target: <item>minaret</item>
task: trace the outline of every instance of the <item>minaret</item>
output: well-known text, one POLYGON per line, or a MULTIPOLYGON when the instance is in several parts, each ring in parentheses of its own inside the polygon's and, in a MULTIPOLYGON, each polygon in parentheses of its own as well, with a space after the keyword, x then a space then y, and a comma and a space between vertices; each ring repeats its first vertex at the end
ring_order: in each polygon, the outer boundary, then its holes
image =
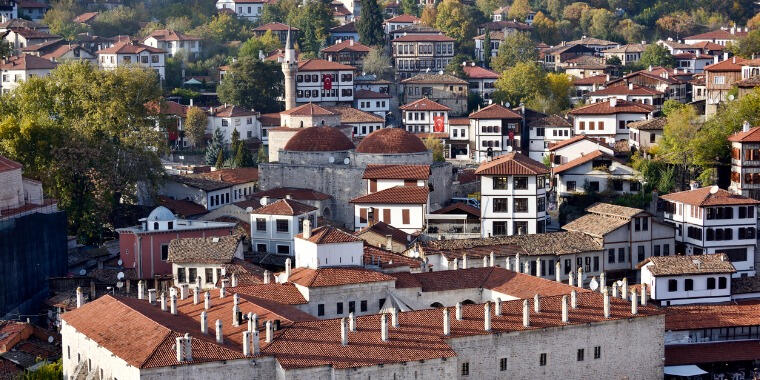
POLYGON ((283 62, 282 63, 282 69, 284 76, 284 87, 285 110, 293 109, 296 105, 296 75, 298 68, 298 62, 296 53, 291 38, 291 30, 289 25, 288 31, 283 62))

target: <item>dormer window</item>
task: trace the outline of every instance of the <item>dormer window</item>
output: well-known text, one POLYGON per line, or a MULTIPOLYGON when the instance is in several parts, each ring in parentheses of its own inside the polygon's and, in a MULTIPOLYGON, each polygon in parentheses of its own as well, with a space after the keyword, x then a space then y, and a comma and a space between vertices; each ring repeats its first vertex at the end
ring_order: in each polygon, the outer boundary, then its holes
POLYGON ((159 228, 159 224, 158 222, 154 222, 154 227, 153 225, 154 230, 158 230, 159 228))

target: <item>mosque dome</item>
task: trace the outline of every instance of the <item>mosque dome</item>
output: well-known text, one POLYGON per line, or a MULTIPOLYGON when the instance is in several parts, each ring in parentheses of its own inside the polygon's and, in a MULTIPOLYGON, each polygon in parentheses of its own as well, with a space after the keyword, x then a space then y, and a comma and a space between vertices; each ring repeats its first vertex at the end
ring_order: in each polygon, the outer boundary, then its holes
POLYGON ((351 140, 342 132, 338 128, 326 126, 318 126, 304 128, 292 136, 285 146, 283 150, 292 151, 308 151, 317 152, 346 151, 356 148, 351 140))
POLYGON ((176 219, 175 215, 167 208, 163 206, 159 206, 152 210, 147 219, 149 221, 172 221, 176 219))
POLYGON ((382 128, 370 134, 363 139, 356 149, 357 153, 382 154, 404 154, 425 152, 428 150, 421 140, 416 136, 400 128, 382 128))

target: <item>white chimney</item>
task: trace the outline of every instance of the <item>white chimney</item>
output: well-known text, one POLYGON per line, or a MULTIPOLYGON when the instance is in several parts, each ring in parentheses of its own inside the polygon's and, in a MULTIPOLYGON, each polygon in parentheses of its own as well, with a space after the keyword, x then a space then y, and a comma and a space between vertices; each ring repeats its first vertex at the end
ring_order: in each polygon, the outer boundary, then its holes
POLYGON ((181 363, 184 361, 185 355, 185 351, 184 347, 185 345, 185 341, 184 337, 176 337, 175 340, 176 356, 177 362, 181 363))
POLYGON ((555 264, 555 281, 557 282, 561 282, 561 267, 559 259, 555 264))
POLYGON ((723 61, 728 60, 729 56, 728 52, 724 52, 723 55, 723 60, 725 60, 723 61))
POLYGON ((541 277, 541 273, 542 265, 540 258, 537 258, 536 261, 536 275, 537 277, 541 277))
POLYGON ((716 54, 713 58, 713 63, 715 64, 719 63, 719 56, 716 54))
POLYGON ((568 285, 571 286, 575 286, 574 283, 574 274, 571 270, 568 274, 568 285))
POLYGON ((356 327, 356 320, 355 316, 353 312, 350 312, 349 315, 349 321, 348 319, 349 327, 349 331, 354 332, 358 331, 357 330, 356 327))
POLYGON ((264 283, 267 284, 271 282, 270 276, 271 276, 270 272, 267 270, 265 270, 264 273, 264 283))
POLYGON ((690 184, 690 189, 693 190, 697 190, 699 187, 699 183, 695 181, 692 181, 690 184))
POLYGON ((464 254, 462 260, 462 267, 463 269, 467 269, 468 267, 468 263, 467 254, 464 254))
POLYGON ((530 262, 531 261, 527 260, 523 263, 523 273, 526 274, 530 274, 530 262))
POLYGON ((393 307, 391 311, 391 317, 392 327, 397 328, 399 327, 398 310, 396 307, 393 307))
POLYGON ((584 282, 584 272, 582 267, 579 267, 577 271, 578 272, 577 279, 577 285, 578 287, 583 288, 584 282))
POLYGON ((526 299, 524 300, 523 301, 523 325, 524 327, 528 327, 530 326, 529 317, 529 313, 528 300, 526 299))
MULTIPOLYGON (((288 282, 291 275, 291 259, 289 258, 288 257, 285 261, 285 278, 284 282, 288 282)), ((303 230, 306 231, 306 229, 303 230)))
POLYGON ((149 289, 148 292, 148 299, 150 304, 155 304, 156 300, 156 289, 149 289))
POLYGON ((252 346, 253 344, 252 353, 255 356, 259 355, 260 351, 260 343, 259 332, 258 330, 254 330, 250 333, 252 333, 252 346))
POLYGON ((623 278, 622 283, 621 296, 623 299, 627 299, 628 295, 628 283, 627 278, 623 278))
POLYGON ((510 257, 506 257, 505 264, 505 269, 510 270, 512 270, 511 265, 511 259, 510 257))
POLYGON ((603 310, 605 319, 610 317, 610 298, 609 294, 606 293, 602 296, 604 297, 604 301, 603 305, 604 309, 603 310))
POLYGON ((348 335, 347 322, 345 317, 340 319, 341 339, 341 345, 344 346, 348 345, 348 335))
POLYGON ((618 288, 617 284, 613 281, 612 286, 611 284, 612 290, 612 297, 617 298, 618 296, 618 288))
POLYGON ((271 320, 267 320, 265 326, 266 333, 265 340, 266 343, 271 343, 273 339, 274 332, 274 328, 273 324, 271 320))
POLYGON ((642 306, 646 306, 648 301, 648 298, 647 285, 643 283, 641 285, 640 302, 642 306))
POLYGON ((617 103, 617 98, 615 97, 611 97, 609 101, 609 106, 613 108, 616 107, 617 103))
POLYGON ((606 74, 606 82, 609 82, 611 78, 610 74, 606 74))
POLYGON ((534 312, 536 313, 540 313, 540 301, 539 296, 540 295, 536 294, 534 296, 534 312))
POLYGON ((463 316, 462 313, 462 304, 461 302, 457 302, 457 303, 455 306, 455 316, 457 320, 462 320, 463 316))
POLYGON ((193 296, 193 304, 196 305, 200 303, 200 288, 196 286, 194 289, 193 296))
POLYGON ((742 125, 742 131, 744 132, 748 132, 751 128, 751 124, 746 120, 745 120, 742 125))
POLYGON ((204 294, 204 308, 205 310, 209 310, 211 306, 211 297, 209 292, 207 290, 204 294))
POLYGON ((450 335, 450 328, 449 309, 447 308, 443 308, 443 334, 446 336, 450 335))
POLYGON ((634 84, 633 83, 629 83, 628 85, 628 89, 631 90, 635 89, 634 88, 634 84))
POLYGON ((243 334, 243 354, 244 356, 248 356, 250 355, 250 351, 251 333, 250 331, 244 331, 243 334))
POLYGON ((381 340, 385 342, 387 342, 389 338, 388 335, 387 317, 386 314, 382 314, 380 319, 381 329, 381 340))
POLYGON ((695 53, 696 57, 699 58, 700 58, 701 54, 701 50, 697 49, 695 53))
POLYGON ((572 289, 570 294, 571 296, 571 306, 573 309, 577 308, 577 291, 574 289, 572 289))
POLYGON ((568 313, 567 296, 563 294, 561 301, 562 322, 567 324, 568 320, 568 313))
POLYGON ((164 292, 163 291, 160 295, 160 306, 162 311, 167 311, 166 297, 164 292))
POLYGON ((216 342, 222 345, 224 341, 222 327, 222 321, 218 319, 217 319, 215 324, 216 328, 216 342))
POLYGON ((649 65, 648 68, 648 70, 650 73, 653 69, 652 65, 649 65))
POLYGON ((250 312, 248 314, 248 326, 247 330, 249 331, 253 331, 258 330, 258 315, 254 313, 250 312))
POLYGON ((600 289, 605 289, 606 291, 606 276, 605 272, 601 272, 599 278, 599 285, 600 289))
POLYGON ((493 251, 492 250, 489 254, 490 266, 496 266, 495 259, 495 255, 493 251))
POLYGON ((138 285, 137 296, 139 300, 145 299, 144 298, 145 283, 143 280, 139 280, 141 281, 138 281, 138 285))
POLYGON ((181 284, 180 287, 180 299, 183 300, 187 298, 188 297, 189 289, 189 285, 187 284, 181 284))
POLYGON ((458 266, 459 264, 458 259, 454 258, 452 261, 452 269, 455 270, 459 269, 458 266))
POLYGON ((172 294, 171 293, 170 300, 170 304, 171 314, 173 315, 177 315, 177 300, 176 295, 172 294))
POLYGON ((201 333, 203 334, 207 334, 208 332, 208 326, 207 313, 208 312, 204 311, 200 313, 201 333))
POLYGON ((484 330, 487 331, 491 331, 491 321, 490 308, 490 304, 491 303, 487 302, 484 305, 484 330))
POLYGON ((83 292, 82 288, 81 287, 77 287, 76 290, 76 296, 77 308, 78 308, 82 307, 84 303, 83 292))
POLYGON ((231 276, 231 286, 233 287, 237 287, 238 285, 237 277, 235 273, 232 273, 231 276))
POLYGON ((636 296, 636 291, 634 288, 631 292, 631 314, 635 316, 638 312, 638 300, 636 296))
POLYGON ((488 258, 487 256, 483 256, 483 268, 488 267, 488 258))
POLYGON ((240 324, 240 311, 239 307, 236 303, 232 308, 232 325, 237 328, 240 324))
POLYGON ((304 239, 309 239, 311 236, 311 223, 310 221, 307 217, 303 222, 303 231, 302 235, 304 239))

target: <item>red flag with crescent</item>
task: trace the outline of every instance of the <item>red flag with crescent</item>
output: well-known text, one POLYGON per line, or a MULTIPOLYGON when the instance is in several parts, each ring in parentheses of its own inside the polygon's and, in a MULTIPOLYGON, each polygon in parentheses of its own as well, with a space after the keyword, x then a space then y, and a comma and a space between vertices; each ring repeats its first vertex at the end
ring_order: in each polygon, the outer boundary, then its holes
POLYGON ((439 133, 445 132, 444 117, 445 116, 434 116, 433 121, 434 119, 434 132, 439 133))
POLYGON ((323 89, 326 90, 331 90, 332 88, 332 80, 331 75, 323 75, 323 89))

